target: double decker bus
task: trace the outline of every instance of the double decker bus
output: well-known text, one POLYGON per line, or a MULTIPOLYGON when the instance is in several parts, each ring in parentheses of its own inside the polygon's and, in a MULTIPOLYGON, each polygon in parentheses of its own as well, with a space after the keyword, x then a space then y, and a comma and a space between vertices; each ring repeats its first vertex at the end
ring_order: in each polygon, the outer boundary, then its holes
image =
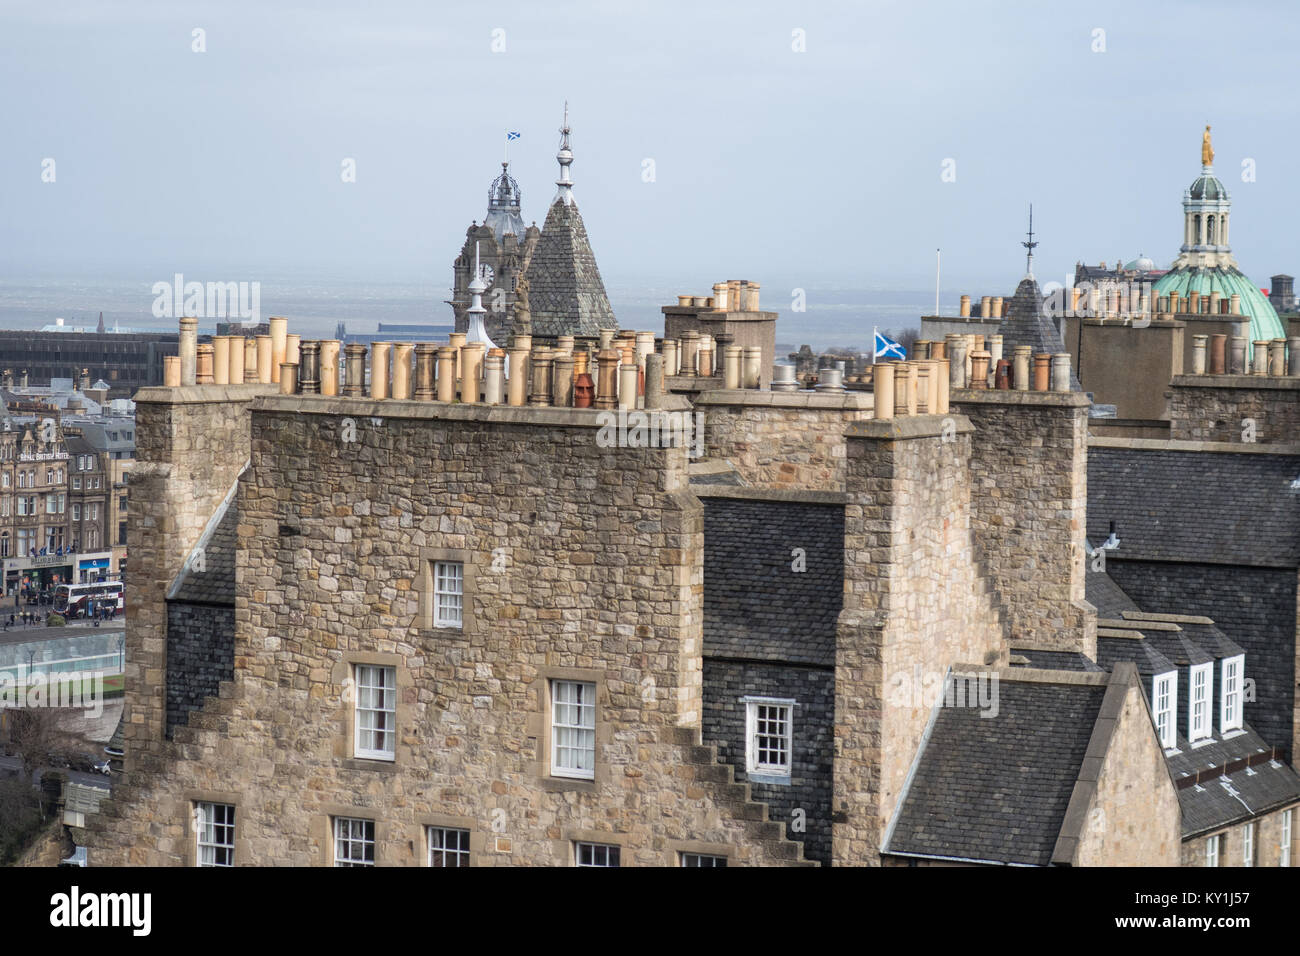
POLYGON ((69 619, 91 615, 93 608, 107 609, 114 608, 120 613, 124 609, 123 586, 122 581, 103 581, 105 582, 78 584, 64 584, 57 587, 55 594, 55 610, 69 619))

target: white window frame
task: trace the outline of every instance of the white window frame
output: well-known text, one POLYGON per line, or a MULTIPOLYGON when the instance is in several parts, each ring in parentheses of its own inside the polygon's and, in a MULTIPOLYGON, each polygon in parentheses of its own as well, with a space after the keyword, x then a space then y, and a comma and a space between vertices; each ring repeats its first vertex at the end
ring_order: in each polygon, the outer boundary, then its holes
POLYGON ((429 825, 426 829, 426 841, 427 851, 426 862, 429 867, 468 867, 470 863, 470 831, 462 828, 429 825), (439 862, 434 862, 436 854, 439 862))
POLYGON ((727 857, 722 855, 682 851, 680 855, 680 867, 727 867, 728 863, 727 857))
POLYGON ((433 574, 434 592, 434 626, 442 628, 463 628, 464 568, 463 562, 438 560, 434 562, 433 574))
POLYGON ((1244 654, 1222 659, 1220 731, 1221 735, 1233 730, 1241 730, 1243 721, 1242 706, 1244 663, 1244 654))
POLYGON ((551 729, 550 774, 555 777, 594 780, 595 772, 597 687, 594 682, 566 679, 552 678, 550 682, 550 717, 551 729))
POLYGON ((1279 866, 1284 867, 1291 867, 1293 832, 1293 812, 1291 808, 1282 811, 1280 823, 1281 827, 1281 836, 1279 866))
POLYGON ((75 502, 72 506, 72 521, 77 522, 81 521, 81 505, 75 502))
POLYGON ((1255 845, 1255 821, 1247 821, 1242 828, 1242 865, 1245 867, 1254 867, 1255 845))
POLYGON ((1152 697, 1153 718, 1161 745, 1166 751, 1176 747, 1176 712, 1177 690, 1177 670, 1153 676, 1152 697))
POLYGON ((794 713, 797 703, 796 699, 750 696, 740 698, 746 706, 746 768, 748 778, 758 782, 789 784, 792 775, 794 728, 794 713), (764 758, 760 751, 772 752, 771 745, 759 747, 759 736, 779 741, 785 758, 783 763, 776 763, 764 758), (784 724, 784 733, 771 733, 759 734, 760 729, 771 729, 762 725, 775 719, 784 724), (769 714, 766 708, 785 708, 784 718, 769 714))
POLYGON ((1213 662, 1190 667, 1189 678, 1188 740, 1193 743, 1212 736, 1212 723, 1210 709, 1212 705, 1214 672, 1213 662))
POLYGON ((354 754, 357 758, 395 761, 396 725, 396 667, 389 665, 353 664, 354 692, 354 754), (385 745, 379 748, 364 745, 363 741, 374 743, 376 739, 385 745))
POLYGON ((1206 844, 1206 867, 1217 867, 1220 865, 1219 860, 1221 835, 1217 834, 1208 838, 1206 844))
POLYGON ((235 820, 236 806, 229 804, 206 801, 197 801, 195 814, 196 832, 196 867, 234 867, 235 851, 235 820), (218 862, 218 856, 225 854, 225 862, 218 862))
POLYGON ((621 847, 614 844, 604 844, 587 841, 574 841, 574 865, 578 867, 590 867, 621 868, 621 847), (583 862, 583 849, 589 850, 591 862, 583 862), (601 859, 605 862, 595 862, 601 859))
POLYGON ((366 818, 355 818, 338 816, 332 819, 333 866, 341 867, 375 866, 376 833, 376 821, 366 818), (366 846, 370 849, 369 860, 365 858, 366 846), (355 849, 361 853, 360 857, 352 855, 355 849), (346 847, 346 853, 341 855, 340 850, 346 847))

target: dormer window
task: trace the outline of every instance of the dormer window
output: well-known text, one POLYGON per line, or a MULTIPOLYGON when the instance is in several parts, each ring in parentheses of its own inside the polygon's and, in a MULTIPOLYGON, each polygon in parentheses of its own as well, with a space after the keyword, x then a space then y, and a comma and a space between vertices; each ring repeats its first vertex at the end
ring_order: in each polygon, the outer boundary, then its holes
POLYGON ((1172 671, 1162 674, 1156 675, 1153 680, 1152 708, 1153 716, 1161 746, 1167 750, 1176 747, 1175 711, 1177 682, 1177 671, 1172 671))
POLYGON ((1230 731, 1242 729, 1243 720, 1242 691, 1244 664, 1244 655, 1223 659, 1221 666, 1222 670, 1221 683, 1222 693, 1220 723, 1220 733, 1225 734, 1230 731))
POLYGON ((1188 738, 1191 743, 1210 737, 1212 733, 1210 709, 1213 696, 1213 664, 1208 662, 1190 668, 1188 720, 1188 738))

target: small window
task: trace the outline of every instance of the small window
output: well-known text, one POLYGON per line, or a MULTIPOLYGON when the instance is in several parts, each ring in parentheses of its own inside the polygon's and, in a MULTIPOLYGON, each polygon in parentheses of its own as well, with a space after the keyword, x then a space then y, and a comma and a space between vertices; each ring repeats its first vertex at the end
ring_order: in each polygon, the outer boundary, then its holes
POLYGON ((692 853, 681 853, 681 867, 727 867, 727 858, 723 856, 692 853))
POLYGON ((1242 830, 1242 865, 1246 867, 1253 867, 1255 855, 1255 823, 1252 821, 1243 825, 1242 830))
POLYGON ((789 783, 792 768, 793 712, 796 702, 790 699, 748 697, 741 700, 746 704, 746 754, 748 775, 761 782, 789 783))
POLYGON ((74 503, 72 506, 72 520, 76 522, 81 520, 81 505, 74 503))
POLYGON ((1176 740, 1174 717, 1174 706, 1176 698, 1176 671, 1154 677, 1153 700, 1154 717, 1161 746, 1168 750, 1175 746, 1176 740))
POLYGON ((428 866, 433 867, 469 867, 469 830, 439 827, 429 827, 427 831, 428 835, 428 866))
POLYGON ((1221 843, 1223 836, 1222 834, 1209 837, 1206 843, 1206 867, 1219 867, 1219 863, 1221 843))
POLYGON ((594 780, 595 734, 595 707, 596 685, 592 683, 555 679, 552 683, 551 719, 552 725, 552 746, 551 775, 594 780))
POLYGON ((357 818, 338 817, 334 819, 334 866, 341 867, 375 866, 375 824, 373 820, 357 818))
POLYGON ((1211 662, 1191 668, 1190 674, 1189 709, 1188 713, 1189 725, 1188 739, 1192 742, 1211 736, 1210 703, 1212 696, 1213 668, 1211 662))
POLYGON ((575 847, 575 864, 580 867, 620 867, 620 846, 585 842, 576 842, 575 847))
POLYGON ((362 758, 393 760, 395 756, 396 670, 392 667, 357 665, 355 669, 355 756, 362 758))
POLYGON ((1281 827, 1280 842, 1280 852, 1279 867, 1291 867, 1293 833, 1292 828, 1293 812, 1291 808, 1282 812, 1280 820, 1281 827))
POLYGON ((434 623, 436 627, 460 628, 463 622, 463 564, 459 562, 451 562, 437 561, 434 570, 435 587, 434 602, 435 616, 434 623))
POLYGON ((234 865, 234 834, 235 806, 208 802, 199 802, 196 807, 197 853, 197 865, 205 867, 230 867, 234 865))
POLYGON ((81 490, 82 486, 82 482, 80 477, 74 477, 72 480, 72 486, 73 490, 81 490))
POLYGON ((1222 663, 1222 672, 1221 733, 1242 728, 1242 672, 1244 668, 1244 654, 1235 657, 1224 659, 1222 663))

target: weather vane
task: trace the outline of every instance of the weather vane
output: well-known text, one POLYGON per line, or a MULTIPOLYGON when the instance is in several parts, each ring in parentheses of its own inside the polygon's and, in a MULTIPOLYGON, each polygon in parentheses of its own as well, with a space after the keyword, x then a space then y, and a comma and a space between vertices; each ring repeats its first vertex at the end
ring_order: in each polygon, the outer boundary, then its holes
POLYGON ((1027 250, 1027 264, 1026 268, 1027 274, 1032 274, 1032 268, 1033 250, 1039 243, 1033 240, 1032 215, 1032 204, 1030 204, 1029 211, 1029 221, 1028 240, 1021 243, 1027 250))

